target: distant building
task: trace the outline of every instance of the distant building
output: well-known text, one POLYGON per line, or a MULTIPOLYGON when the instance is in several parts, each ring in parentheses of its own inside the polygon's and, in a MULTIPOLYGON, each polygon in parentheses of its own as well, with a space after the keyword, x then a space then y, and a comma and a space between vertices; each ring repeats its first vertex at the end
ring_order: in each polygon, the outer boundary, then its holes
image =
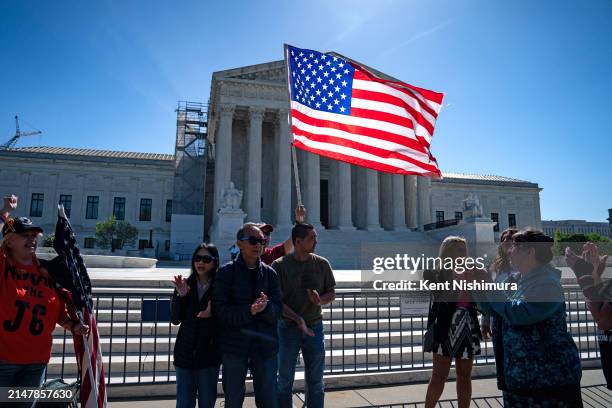
POLYGON ((79 238, 79 244, 85 248, 94 248, 95 226, 97 222, 105 220, 114 215, 119 220, 126 220, 140 230, 136 248, 154 247, 159 257, 168 254, 173 191, 174 155, 109 151, 85 149, 45 147, 26 147, 0 151, 0 195, 14 194, 19 197, 19 204, 15 215, 28 217, 43 228, 46 234, 54 232, 57 215, 57 203, 63 203, 79 238))
MULTIPOLYGON (((591 222, 584 220, 542 220, 542 228, 547 235, 553 236, 557 230, 563 233, 572 234, 586 234, 597 233, 612 239, 611 226, 611 222, 591 222)), ((611 216, 608 220, 612 217, 612 209, 607 211, 609 211, 611 216)))

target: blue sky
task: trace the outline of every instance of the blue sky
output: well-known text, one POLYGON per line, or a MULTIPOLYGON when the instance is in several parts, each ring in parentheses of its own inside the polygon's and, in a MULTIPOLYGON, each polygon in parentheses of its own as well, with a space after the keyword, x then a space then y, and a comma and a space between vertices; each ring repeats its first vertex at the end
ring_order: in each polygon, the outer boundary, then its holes
POLYGON ((272 1, 250 2, 160 1, 6 1, 0 3, 0 141, 8 140, 14 131, 13 115, 20 114, 23 130, 41 129, 44 135, 21 139, 19 146, 42 145, 172 153, 175 133, 175 108, 178 100, 208 101, 211 72, 281 59, 283 43, 324 51, 337 51, 412 84, 446 93, 445 105, 437 124, 432 150, 443 170, 503 175, 538 182, 541 188, 542 219, 582 219, 604 221, 612 204, 611 172, 612 62, 612 1, 337 1, 272 1))

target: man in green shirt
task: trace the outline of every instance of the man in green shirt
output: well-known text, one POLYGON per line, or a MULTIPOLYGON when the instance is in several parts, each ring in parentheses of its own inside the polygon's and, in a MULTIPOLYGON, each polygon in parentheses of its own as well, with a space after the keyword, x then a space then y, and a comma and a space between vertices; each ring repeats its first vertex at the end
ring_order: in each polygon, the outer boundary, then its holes
POLYGON ((301 348, 305 366, 306 404, 309 408, 322 408, 324 404, 324 393, 323 376, 325 361, 325 347, 321 306, 331 303, 335 298, 335 280, 329 262, 324 258, 314 254, 317 241, 317 233, 311 224, 296 224, 292 230, 292 240, 295 251, 273 262, 271 266, 278 274, 282 293, 283 310, 278 329, 279 339, 279 361, 278 390, 279 408, 292 408, 292 391, 298 354, 301 348))

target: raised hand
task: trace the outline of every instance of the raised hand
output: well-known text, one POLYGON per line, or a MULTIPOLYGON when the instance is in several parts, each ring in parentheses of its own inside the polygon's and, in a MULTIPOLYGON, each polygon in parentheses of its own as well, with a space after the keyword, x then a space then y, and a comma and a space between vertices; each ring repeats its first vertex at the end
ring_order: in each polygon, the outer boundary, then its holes
POLYGON ((14 195, 12 195, 4 197, 2 210, 1 208, 0 213, 0 214, 9 213, 13 212, 17 207, 18 201, 18 197, 14 195))
POLYGON ((314 304, 318 306, 322 305, 321 304, 321 300, 320 296, 316 290, 311 289, 307 289, 308 293, 309 300, 314 304))
POLYGON ((601 275, 605 269, 608 255, 600 256, 598 248, 593 242, 588 242, 583 245, 583 249, 580 258, 568 247, 566 247, 565 254, 565 259, 568 266, 573 269, 578 259, 581 259, 593 266, 592 277, 595 285, 601 282, 601 275))
POLYGON ((295 218, 297 223, 303 223, 305 219, 306 214, 306 210, 304 206, 302 205, 297 205, 295 211, 295 218))
POLYGON ((187 280, 182 277, 182 275, 177 275, 172 282, 172 283, 177 291, 178 295, 182 297, 187 295, 190 289, 190 288, 187 283, 187 280))
POLYGON ((211 302, 209 299, 207 306, 208 307, 204 310, 199 312, 197 315, 198 318, 210 318, 212 315, 211 306, 211 302))
POLYGON ((580 257, 577 256, 568 245, 565 250, 565 259, 566 263, 569 267, 573 269, 576 263, 580 257))
POLYGON ((595 284, 598 284, 601 280, 601 276, 606 266, 607 256, 608 255, 600 256, 598 247, 592 242, 587 242, 583 247, 584 259, 593 266, 593 270, 592 274, 595 284))

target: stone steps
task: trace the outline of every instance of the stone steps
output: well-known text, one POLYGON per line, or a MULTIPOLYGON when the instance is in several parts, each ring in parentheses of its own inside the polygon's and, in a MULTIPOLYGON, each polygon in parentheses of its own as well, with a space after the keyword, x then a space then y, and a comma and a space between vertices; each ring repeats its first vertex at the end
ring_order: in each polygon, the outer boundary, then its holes
MULTIPOLYGON (((433 353, 423 353, 422 348, 419 344, 418 346, 379 346, 361 347, 349 349, 327 349, 325 363, 327 367, 342 366, 348 367, 356 365, 362 365, 376 367, 418 362, 422 364, 431 361, 433 353)), ((172 352, 159 351, 155 353, 151 352, 118 354, 102 354, 106 373, 125 373, 161 371, 174 370, 172 352)), ((77 367, 75 358, 71 355, 63 360, 63 366, 61 357, 52 357, 48 366, 48 375, 52 377, 62 374, 62 368, 64 376, 76 373, 77 367)), ((595 356, 594 352, 597 340, 596 336, 575 336, 574 340, 578 345, 579 341, 585 348, 588 344, 589 352, 582 352, 586 358, 591 351, 591 357, 595 356)), ((489 352, 488 358, 493 359, 491 343, 485 344, 489 352)), ((298 366, 303 368, 303 361, 299 361, 298 366)), ((488 356, 481 356, 482 360, 488 356)))
MULTIPOLYGON (((401 316, 399 307, 384 307, 380 307, 336 308, 323 310, 323 316, 326 323, 335 324, 341 323, 359 325, 385 323, 399 323, 401 316)), ((142 321, 142 314, 140 309, 128 310, 117 310, 101 309, 97 311, 97 319, 98 323, 113 322, 119 324, 127 322, 133 323, 142 321)), ((590 317, 590 312, 584 309, 584 302, 568 302, 567 314, 570 319, 581 319, 590 317)), ((406 317, 402 318, 405 322, 410 321, 414 323, 415 319, 420 322, 421 317, 410 318, 406 317)), ((158 327, 170 324, 166 321, 164 322, 159 322, 158 327)))
MULTIPOLYGON (((325 334, 326 350, 345 350, 355 348, 372 346, 385 347, 406 346, 410 344, 417 346, 421 345, 425 326, 410 330, 398 330, 374 332, 349 332, 329 333, 325 334)), ((141 337, 137 335, 124 336, 116 333, 112 338, 107 334, 101 334, 100 340, 105 354, 123 354, 127 349, 127 353, 137 353, 172 352, 177 334, 173 331, 172 335, 158 333, 157 337, 148 334, 141 337)), ((52 352, 54 356, 61 356, 64 350, 72 351, 72 337, 67 335, 65 339, 61 333, 54 337, 52 352)), ((582 323, 573 323, 568 325, 572 334, 578 338, 587 335, 595 335, 595 330, 592 321, 582 323)))

